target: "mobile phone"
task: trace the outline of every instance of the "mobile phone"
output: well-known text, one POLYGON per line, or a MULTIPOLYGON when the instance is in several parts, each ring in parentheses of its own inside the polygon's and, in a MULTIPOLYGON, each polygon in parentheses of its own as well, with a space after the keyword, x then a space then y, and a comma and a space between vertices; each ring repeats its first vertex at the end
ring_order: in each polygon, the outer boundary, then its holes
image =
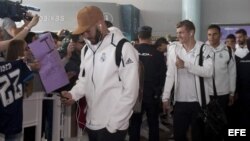
POLYGON ((69 98, 66 97, 59 93, 59 94, 56 95, 60 97, 68 100, 69 98))

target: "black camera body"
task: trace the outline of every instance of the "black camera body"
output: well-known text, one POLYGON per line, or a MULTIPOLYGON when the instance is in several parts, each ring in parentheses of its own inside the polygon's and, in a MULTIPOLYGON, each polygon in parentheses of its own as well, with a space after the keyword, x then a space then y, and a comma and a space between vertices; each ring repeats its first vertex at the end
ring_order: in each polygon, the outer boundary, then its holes
POLYGON ((7 17, 11 19, 16 22, 23 20, 23 19, 30 20, 33 18, 29 16, 27 16, 27 11, 30 10, 36 11, 40 11, 40 9, 32 7, 26 6, 21 5, 21 2, 15 2, 8 0, 0 0, 0 18, 4 18, 7 17))

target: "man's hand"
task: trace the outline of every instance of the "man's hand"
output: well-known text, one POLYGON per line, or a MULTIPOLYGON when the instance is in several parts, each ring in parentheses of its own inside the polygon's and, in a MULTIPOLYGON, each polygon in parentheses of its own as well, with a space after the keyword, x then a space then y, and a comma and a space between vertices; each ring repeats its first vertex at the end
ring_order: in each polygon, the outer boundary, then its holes
POLYGON ((163 111, 164 113, 168 113, 168 112, 170 109, 170 105, 169 100, 164 102, 163 103, 162 107, 163 105, 163 111))
POLYGON ((63 91, 62 90, 61 95, 59 95, 61 98, 62 105, 63 104, 67 106, 70 106, 71 105, 75 102, 72 98, 72 95, 67 91, 63 91))
POLYGON ((32 71, 39 71, 40 67, 41 67, 39 62, 37 61, 39 60, 34 60, 34 62, 28 64, 31 68, 32 71))
POLYGON ((184 67, 184 61, 183 60, 178 57, 180 56, 176 56, 176 64, 175 62, 177 69, 183 69, 184 67))
POLYGON ((66 73, 68 74, 67 75, 69 80, 78 75, 77 74, 75 71, 70 71, 66 73))
POLYGON ((230 95, 229 96, 229 101, 228 106, 232 106, 234 102, 234 96, 230 95))

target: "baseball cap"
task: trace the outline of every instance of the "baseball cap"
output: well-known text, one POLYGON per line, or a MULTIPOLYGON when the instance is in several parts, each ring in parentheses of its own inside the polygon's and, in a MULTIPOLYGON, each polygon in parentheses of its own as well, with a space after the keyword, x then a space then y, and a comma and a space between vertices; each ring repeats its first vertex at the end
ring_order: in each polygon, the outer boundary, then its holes
POLYGON ((90 27, 97 23, 100 19, 104 19, 102 11, 97 7, 95 6, 87 6, 83 8, 79 11, 78 10, 77 19, 78 26, 74 32, 73 30, 73 34, 80 34, 84 32, 90 27))

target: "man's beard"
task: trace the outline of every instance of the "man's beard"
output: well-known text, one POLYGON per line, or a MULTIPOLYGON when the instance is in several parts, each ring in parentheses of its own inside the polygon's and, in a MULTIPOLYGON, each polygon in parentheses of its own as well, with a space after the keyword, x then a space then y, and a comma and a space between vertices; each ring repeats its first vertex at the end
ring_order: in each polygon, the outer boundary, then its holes
POLYGON ((100 31, 99 31, 97 27, 96 29, 95 42, 91 44, 95 44, 94 45, 98 43, 102 40, 102 35, 100 31))
POLYGON ((241 46, 243 46, 245 43, 245 41, 240 41, 237 43, 241 46))

